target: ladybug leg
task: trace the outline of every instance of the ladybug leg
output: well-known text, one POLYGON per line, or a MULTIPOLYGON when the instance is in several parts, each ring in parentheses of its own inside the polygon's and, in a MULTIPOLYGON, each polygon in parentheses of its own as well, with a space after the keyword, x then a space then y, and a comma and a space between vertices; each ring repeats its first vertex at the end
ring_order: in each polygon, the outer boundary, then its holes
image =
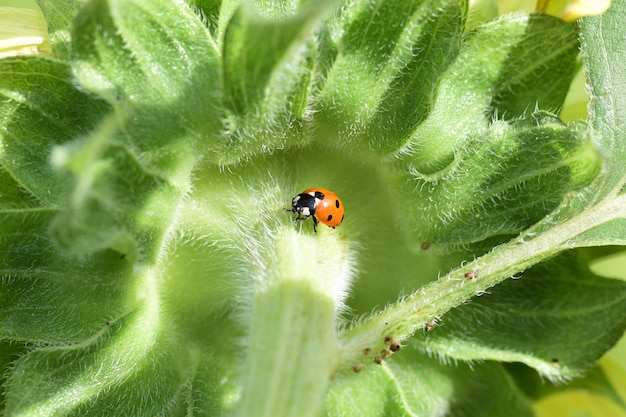
POLYGON ((316 227, 317 228, 318 221, 315 215, 312 215, 313 223, 314 233, 317 233, 316 227))
MULTIPOLYGON (((293 223, 295 226, 298 222, 299 221, 303 221, 308 219, 308 216, 305 216, 301 213, 296 212, 296 216, 293 223)), ((290 211, 292 210, 287 210, 290 211)))

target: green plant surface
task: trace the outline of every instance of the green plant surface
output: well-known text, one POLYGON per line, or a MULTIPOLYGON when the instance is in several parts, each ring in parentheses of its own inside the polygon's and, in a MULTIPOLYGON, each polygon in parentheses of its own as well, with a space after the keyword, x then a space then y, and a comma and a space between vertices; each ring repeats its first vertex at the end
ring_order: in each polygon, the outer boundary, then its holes
POLYGON ((626 237, 626 77, 623 60, 626 0, 615 0, 607 13, 569 24, 548 15, 521 13, 468 22, 469 4, 465 0, 223 1, 207 0, 37 0, 47 22, 54 57, 18 56, 0 59, 0 365, 3 371, 0 400, 6 416, 459 416, 546 415, 564 394, 585 390, 624 412, 620 377, 602 356, 622 338, 626 325, 626 280, 605 277, 594 265, 622 253, 626 237), (335 229, 293 219, 292 197, 312 186, 332 189, 346 207, 345 221, 335 229), (565 123, 559 115, 581 63, 589 97, 588 118, 565 123))
POLYGON ((36 9, 37 7, 37 2, 34 0, 0 0, 0 7, 10 7, 29 8, 36 9))

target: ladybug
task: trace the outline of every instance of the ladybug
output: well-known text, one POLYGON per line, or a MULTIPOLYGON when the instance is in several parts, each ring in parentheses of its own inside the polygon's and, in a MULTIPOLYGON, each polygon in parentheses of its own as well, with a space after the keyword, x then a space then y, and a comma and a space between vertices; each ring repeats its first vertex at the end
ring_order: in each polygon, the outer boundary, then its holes
POLYGON ((305 190, 293 198, 291 211, 297 214, 295 221, 301 220, 305 220, 310 217, 313 219, 313 225, 314 231, 316 234, 316 225, 320 222, 330 227, 334 228, 340 225, 344 217, 344 208, 343 204, 337 195, 330 190, 319 188, 312 188, 305 190))

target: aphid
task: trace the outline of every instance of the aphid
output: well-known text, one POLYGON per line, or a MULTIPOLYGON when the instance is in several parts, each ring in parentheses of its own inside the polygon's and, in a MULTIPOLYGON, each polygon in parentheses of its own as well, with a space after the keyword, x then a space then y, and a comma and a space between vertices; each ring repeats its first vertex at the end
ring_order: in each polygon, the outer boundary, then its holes
POLYGON ((474 271, 469 271, 464 273, 464 277, 467 279, 472 280, 476 279, 478 276, 478 274, 474 271))

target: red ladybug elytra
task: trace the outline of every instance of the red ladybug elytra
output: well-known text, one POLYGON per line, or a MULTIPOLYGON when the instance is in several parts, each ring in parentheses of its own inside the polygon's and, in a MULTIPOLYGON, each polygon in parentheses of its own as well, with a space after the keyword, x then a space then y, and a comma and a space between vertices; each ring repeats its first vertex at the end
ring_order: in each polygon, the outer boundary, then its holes
POLYGON ((301 220, 305 220, 310 217, 313 219, 315 233, 318 221, 330 227, 334 228, 340 225, 344 217, 344 208, 343 204, 337 195, 333 192, 329 190, 320 188, 313 188, 305 190, 293 198, 291 211, 297 214, 295 221, 301 220))

